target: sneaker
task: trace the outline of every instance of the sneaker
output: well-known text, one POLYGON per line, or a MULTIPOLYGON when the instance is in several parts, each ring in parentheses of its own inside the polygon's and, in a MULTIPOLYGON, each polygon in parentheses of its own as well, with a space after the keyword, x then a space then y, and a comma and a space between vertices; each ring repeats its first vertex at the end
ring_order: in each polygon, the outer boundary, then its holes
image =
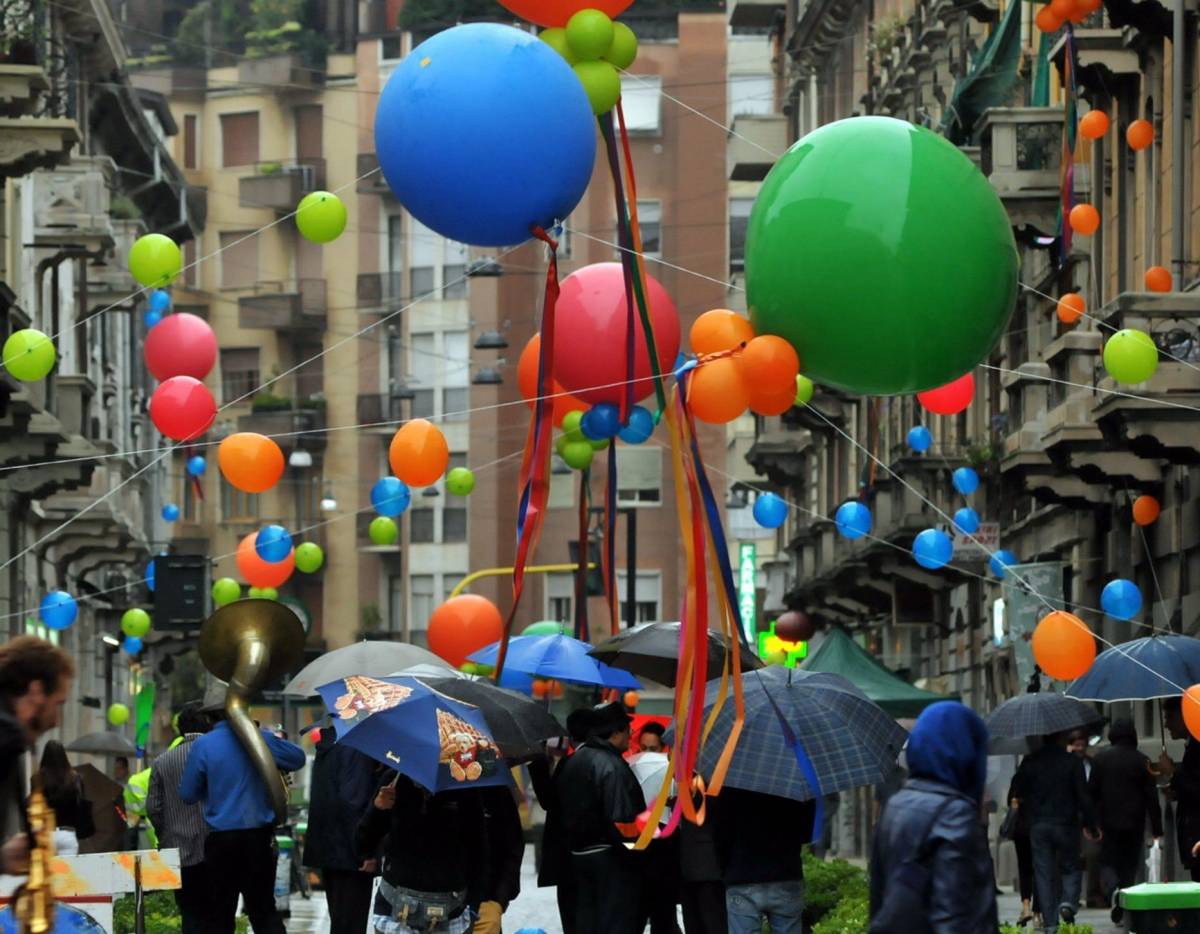
POLYGON ((1060 917, 1064 923, 1074 923, 1076 916, 1076 911, 1074 907, 1069 905, 1061 905, 1059 912, 1060 917))
POLYGON ((1114 905, 1111 910, 1110 915, 1113 924, 1121 924, 1123 920, 1123 908, 1119 905, 1114 905))

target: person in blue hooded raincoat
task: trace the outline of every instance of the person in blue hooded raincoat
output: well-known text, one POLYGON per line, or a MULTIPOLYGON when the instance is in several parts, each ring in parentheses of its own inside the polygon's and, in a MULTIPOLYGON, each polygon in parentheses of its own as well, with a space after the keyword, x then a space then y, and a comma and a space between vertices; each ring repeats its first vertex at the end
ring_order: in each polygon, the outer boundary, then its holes
POLYGON ((885 805, 874 840, 870 871, 871 934, 978 934, 999 929, 992 860, 980 816, 987 766, 988 730, 980 717, 959 702, 939 702, 927 708, 918 719, 909 738, 906 755, 910 779, 885 805))

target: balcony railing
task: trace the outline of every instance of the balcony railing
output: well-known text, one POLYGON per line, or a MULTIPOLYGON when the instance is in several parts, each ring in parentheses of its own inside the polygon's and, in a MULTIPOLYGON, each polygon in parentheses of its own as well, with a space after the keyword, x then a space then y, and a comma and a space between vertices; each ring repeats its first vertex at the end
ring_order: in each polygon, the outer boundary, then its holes
POLYGON ((730 26, 736 29, 743 28, 760 29, 773 26, 785 14, 785 3, 781 0, 730 0, 729 6, 730 16, 729 20, 730 26))
POLYGON ((779 156, 787 149, 787 118, 781 114, 764 115, 742 115, 735 117, 729 142, 729 163, 730 179, 740 181, 762 181, 779 156))
POLYGON ((239 202, 241 207, 254 208, 268 208, 287 213, 295 210, 299 200, 309 193, 323 188, 325 179, 325 159, 311 158, 291 163, 261 162, 252 166, 253 174, 239 178, 239 202))
POLYGON ((390 195, 391 192, 381 171, 372 171, 379 168, 379 162, 375 152, 358 153, 356 163, 356 176, 359 180, 356 187, 358 193, 369 194, 390 195))
POLYGON ((322 430, 326 425, 326 412, 324 408, 302 408, 291 407, 254 411, 247 415, 238 416, 238 431, 259 433, 273 438, 285 452, 295 448, 299 439, 303 438, 303 447, 309 450, 323 450, 327 443, 326 435, 322 430), (317 432, 299 436, 298 432, 317 432))
POLYGON ((374 311, 395 306, 407 300, 405 275, 400 272, 385 272, 383 273, 360 273, 357 278, 357 301, 360 311, 374 311))
POLYGON ((239 325, 243 328, 264 329, 281 331, 294 330, 323 330, 327 324, 326 285, 325 279, 298 279, 284 282, 259 282, 256 294, 239 297, 239 325))

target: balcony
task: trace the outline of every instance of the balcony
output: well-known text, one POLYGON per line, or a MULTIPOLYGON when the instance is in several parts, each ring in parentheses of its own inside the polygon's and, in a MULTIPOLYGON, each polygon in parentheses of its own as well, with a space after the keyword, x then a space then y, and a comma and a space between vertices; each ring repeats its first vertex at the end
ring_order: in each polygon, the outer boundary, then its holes
POLYGON ((281 213, 293 212, 303 196, 324 187, 325 165, 324 159, 307 159, 299 162, 287 164, 276 162, 256 163, 253 174, 239 178, 239 205, 246 208, 269 208, 281 213))
POLYGON ((319 86, 321 72, 304 67, 301 56, 297 54, 287 53, 259 58, 242 58, 238 65, 238 81, 244 84, 258 85, 284 93, 314 90, 319 86))
POLYGON ((730 0, 729 7, 730 14, 729 23, 732 28, 762 29, 773 26, 785 14, 785 4, 780 0, 730 0))
POLYGON ((0 115, 8 117, 16 117, 34 112, 40 97, 50 87, 44 72, 40 66, 8 63, 0 63, 0 115))
POLYGON ((356 176, 359 180, 356 187, 356 191, 361 194, 391 195, 391 191, 387 184, 381 171, 374 171, 379 169, 379 162, 375 152, 358 153, 356 163, 356 176))
POLYGON ((69 163, 51 171, 38 172, 33 175, 33 192, 34 240, 38 247, 80 246, 95 251, 110 249, 115 243, 115 234, 110 214, 111 200, 110 193, 115 184, 116 173, 114 161, 105 156, 76 156, 69 163))
POLYGON ((735 135, 730 135, 728 152, 730 179, 736 181, 762 181, 775 162, 788 148, 786 116, 779 114, 764 115, 740 115, 734 118, 732 129, 735 135))
POLYGON ((326 412, 323 407, 307 408, 295 407, 291 400, 285 400, 288 407, 274 407, 252 410, 250 414, 238 416, 237 429, 241 432, 254 432, 273 438, 286 453, 295 448, 300 437, 297 432, 318 432, 303 435, 303 447, 309 451, 324 450, 327 444, 327 437, 323 430, 326 426, 326 412))
POLYGON ((135 87, 157 92, 167 97, 202 97, 207 89, 207 72, 205 68, 167 64, 162 66, 139 69, 131 73, 130 80, 135 87))
POLYGON ((248 329, 261 329, 285 332, 292 330, 324 330, 326 326, 326 284, 324 279, 298 279, 285 282, 259 282, 256 294, 239 296, 239 326, 248 329))

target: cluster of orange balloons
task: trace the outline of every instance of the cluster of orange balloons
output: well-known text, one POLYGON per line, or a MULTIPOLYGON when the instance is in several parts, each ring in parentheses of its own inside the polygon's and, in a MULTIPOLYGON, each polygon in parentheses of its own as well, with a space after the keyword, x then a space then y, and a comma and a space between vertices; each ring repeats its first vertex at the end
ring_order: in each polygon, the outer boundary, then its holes
POLYGON ((557 680, 537 679, 533 679, 531 686, 531 693, 534 698, 541 699, 549 697, 558 698, 562 697, 563 693, 563 684, 557 680))
POLYGON ((390 441, 388 457, 393 474, 411 487, 431 486, 446 472, 449 461, 449 447, 444 435, 438 427, 424 419, 414 419, 401 426, 390 441))
MULTIPOLYGON (((518 387, 522 397, 532 410, 538 395, 538 376, 540 345, 540 335, 535 334, 526 345, 519 358, 517 372, 518 387)), ((570 411, 586 411, 590 405, 567 393, 557 379, 552 379, 548 393, 553 399, 553 422, 556 427, 562 427, 563 420, 570 411)))
POLYGON ((1076 24, 1082 23, 1087 17, 1101 8, 1103 0, 1052 0, 1039 10, 1035 18, 1036 25, 1043 33, 1056 33, 1067 21, 1076 24))
POLYGON ((731 310, 713 309, 699 316, 690 330, 691 349, 701 359, 688 381, 688 407, 695 417, 705 422, 721 424, 735 419, 749 408, 760 415, 779 415, 791 408, 796 402, 799 361, 796 351, 788 341, 773 335, 756 336, 749 320, 731 310), (726 354, 709 359, 705 358, 716 354, 726 354))
POLYGON ((1091 668, 1096 656, 1095 637, 1087 625, 1079 617, 1064 611, 1054 611, 1045 616, 1038 624, 1032 636, 1032 653, 1039 668, 1053 679, 1065 681, 1073 680, 1081 676, 1091 668))

